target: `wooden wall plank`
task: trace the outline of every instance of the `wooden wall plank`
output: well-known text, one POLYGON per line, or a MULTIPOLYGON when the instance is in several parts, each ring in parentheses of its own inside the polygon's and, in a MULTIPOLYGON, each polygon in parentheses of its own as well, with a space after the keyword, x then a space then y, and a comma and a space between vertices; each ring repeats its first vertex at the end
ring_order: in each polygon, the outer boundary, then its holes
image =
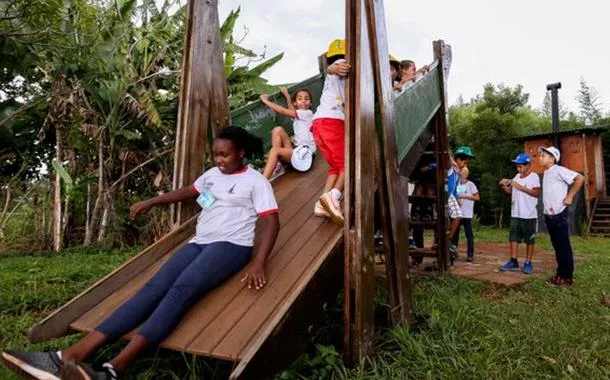
POLYGON ((385 166, 382 171, 380 188, 383 194, 385 213, 389 218, 385 224, 388 228, 383 233, 391 237, 389 251, 391 256, 390 261, 393 265, 394 276, 396 280, 395 284, 398 304, 392 306, 394 322, 407 321, 411 319, 410 282, 408 270, 408 238, 409 234, 408 217, 408 201, 407 180, 399 175, 399 161, 396 125, 393 103, 392 85, 390 79, 390 70, 388 62, 389 55, 385 25, 384 5, 382 0, 367 0, 368 27, 371 38, 370 45, 374 62, 375 86, 374 91, 376 95, 379 115, 382 160, 385 166))
POLYGON ((351 238, 346 239, 345 254, 350 257, 350 262, 344 270, 352 271, 350 288, 345 289, 346 297, 350 303, 348 320, 350 325, 345 332, 350 336, 345 340, 351 343, 346 348, 347 360, 359 363, 373 351, 374 327, 374 254, 373 239, 374 231, 375 151, 373 143, 376 139, 375 128, 375 97, 374 80, 366 13, 365 0, 347 1, 349 17, 346 23, 348 40, 348 61, 353 69, 348 78, 348 95, 346 111, 348 118, 346 125, 346 144, 347 160, 346 173, 348 188, 345 208, 347 216, 345 228, 346 232, 351 238))
MULTIPOLYGON (((221 128, 230 124, 227 87, 224 72, 223 46, 220 35, 218 13, 218 0, 189 0, 185 37, 185 46, 181 76, 181 87, 179 105, 173 180, 173 189, 191 185, 204 169, 204 157, 208 146, 210 131, 216 132, 221 128)), ((176 205, 173 212, 174 226, 179 225, 198 211, 196 202, 190 201, 176 205)))

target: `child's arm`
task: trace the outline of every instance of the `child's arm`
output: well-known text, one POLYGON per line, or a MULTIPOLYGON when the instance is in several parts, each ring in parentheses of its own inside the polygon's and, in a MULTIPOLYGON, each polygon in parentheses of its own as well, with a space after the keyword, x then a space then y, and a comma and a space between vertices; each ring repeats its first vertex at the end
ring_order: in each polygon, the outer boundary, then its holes
POLYGON ((249 288, 253 287, 258 290, 264 287, 266 283, 266 279, 264 269, 266 260, 274 245, 280 228, 278 213, 271 213, 260 218, 263 224, 262 236, 254 254, 251 264, 241 281, 246 282, 249 288))
POLYGON ((533 197, 539 197, 540 193, 540 189, 539 187, 533 188, 531 189, 521 185, 517 182, 513 180, 511 184, 513 189, 514 188, 523 192, 533 197))
POLYGON ((281 106, 272 102, 269 100, 269 96, 267 94, 263 94, 261 95, 260 96, 260 100, 268 107, 275 112, 287 117, 294 118, 296 117, 296 112, 287 108, 281 106))
POLYGON ((186 187, 180 188, 158 196, 136 203, 130 207, 130 215, 133 220, 138 214, 147 213, 153 206, 176 203, 193 198, 196 198, 199 194, 192 185, 186 187))
POLYGON ((506 193, 511 194, 512 194, 512 186, 510 185, 512 181, 509 179, 503 179, 499 181, 499 184, 506 193))
POLYGON ((344 62, 336 62, 331 65, 327 67, 327 74, 333 75, 346 76, 348 75, 351 68, 351 67, 348 63, 344 62))
POLYGON ((579 174, 575 177, 573 184, 572 184, 568 193, 563 202, 565 204, 564 205, 568 206, 572 204, 573 198, 583 185, 584 183, 584 176, 583 176, 579 174))
POLYGON ((295 108, 292 102, 291 96, 290 95, 286 87, 280 87, 280 92, 284 95, 287 106, 287 108, 291 111, 295 111, 295 108))

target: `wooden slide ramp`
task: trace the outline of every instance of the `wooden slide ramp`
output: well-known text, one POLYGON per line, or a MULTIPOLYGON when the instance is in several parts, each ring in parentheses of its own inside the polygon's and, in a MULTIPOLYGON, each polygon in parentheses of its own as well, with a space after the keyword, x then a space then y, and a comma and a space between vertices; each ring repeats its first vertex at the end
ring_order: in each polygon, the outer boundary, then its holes
MULTIPOLYGON (((268 367, 268 361, 276 361, 277 357, 265 358, 270 352, 284 354, 297 349, 295 338, 307 335, 308 326, 318 320, 321 302, 332 301, 342 286, 342 228, 331 223, 329 219, 314 217, 313 212, 314 204, 322 191, 326 177, 326 164, 319 158, 310 172, 305 174, 289 172, 272 183, 278 203, 281 228, 276 244, 268 259, 266 272, 268 279, 266 288, 262 291, 247 289, 241 281, 243 270, 201 299, 185 316, 170 336, 162 342, 161 347, 231 361, 238 363, 231 378, 241 376, 254 358, 262 366, 268 367)), ((195 223, 191 219, 189 228, 176 232, 180 237, 170 250, 157 254, 149 252, 147 261, 143 257, 151 247, 97 283, 33 328, 30 333, 30 340, 36 341, 58 336, 58 332, 45 332, 46 327, 57 330, 57 323, 70 325, 66 330, 91 331, 142 286, 178 249, 186 244, 192 235, 195 223), (138 270, 132 262, 137 260, 141 261, 138 270), (86 302, 90 295, 95 302, 86 302), (75 311, 75 304, 82 312, 75 311)), ((154 244, 162 243, 167 237, 154 244)))

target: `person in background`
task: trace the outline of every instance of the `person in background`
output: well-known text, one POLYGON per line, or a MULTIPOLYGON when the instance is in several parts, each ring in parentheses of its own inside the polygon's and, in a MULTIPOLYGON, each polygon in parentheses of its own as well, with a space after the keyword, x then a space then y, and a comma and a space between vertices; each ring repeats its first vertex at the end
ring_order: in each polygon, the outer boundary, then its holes
POLYGON ((450 167, 447 172, 447 207, 449 216, 451 221, 448 239, 449 241, 449 249, 451 264, 452 266, 457 256, 457 247, 453 242, 456 234, 460 226, 463 215, 457 191, 457 188, 461 180, 460 175, 461 171, 466 167, 470 159, 474 159, 475 157, 470 147, 466 146, 459 146, 455 152, 450 167))
POLYGON ((285 87, 280 87, 280 91, 285 97, 287 108, 270 101, 268 95, 264 94, 260 96, 261 101, 274 112, 293 119, 293 141, 280 125, 272 129, 271 147, 263 173, 266 179, 273 180, 285 173, 285 165, 290 164, 297 170, 305 172, 311 168, 316 147, 311 129, 313 117, 313 112, 311 111, 312 97, 310 90, 306 88, 297 89, 292 98, 285 87))
POLYGON ((538 199, 540 192, 540 180, 538 175, 531 170, 531 157, 526 153, 521 153, 512 161, 516 166, 517 174, 512 179, 502 179, 499 184, 506 193, 511 194, 511 220, 509 236, 511 257, 507 262, 500 266, 500 271, 517 271, 520 269, 518 261, 518 244, 522 242, 526 244, 526 258, 523 265, 523 272, 530 275, 533 271, 532 261, 534 252, 535 236, 537 232, 538 218, 537 209, 538 199))
POLYGON ((474 258, 474 238, 472 226, 472 221, 474 213, 474 203, 480 200, 480 196, 477 188, 475 184, 469 180, 469 171, 468 167, 464 167, 460 172, 461 182, 457 187, 458 198, 461 202, 462 216, 460 220, 460 224, 454 238, 453 243, 457 247, 459 240, 460 229, 463 225, 467 243, 467 262, 473 262, 474 258))

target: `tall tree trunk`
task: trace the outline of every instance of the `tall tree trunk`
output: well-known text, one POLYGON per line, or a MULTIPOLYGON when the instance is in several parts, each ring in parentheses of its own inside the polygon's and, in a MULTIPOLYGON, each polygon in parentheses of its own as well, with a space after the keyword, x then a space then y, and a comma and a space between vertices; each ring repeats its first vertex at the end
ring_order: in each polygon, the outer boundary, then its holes
POLYGON ((104 156, 103 152, 104 142, 104 134, 105 130, 101 130, 100 132, 98 144, 98 178, 97 195, 88 230, 85 236, 84 245, 89 245, 92 243, 94 231, 97 229, 100 214, 102 207, 105 190, 105 179, 104 174, 105 170, 104 165, 104 156))
MULTIPOLYGON (((55 174, 54 188, 53 225, 53 249, 56 251, 60 251, 63 245, 62 222, 62 210, 61 187, 61 176, 57 170, 55 174)), ((56 128, 56 160, 60 165, 62 162, 62 155, 64 138, 62 128, 58 125, 56 128)))

